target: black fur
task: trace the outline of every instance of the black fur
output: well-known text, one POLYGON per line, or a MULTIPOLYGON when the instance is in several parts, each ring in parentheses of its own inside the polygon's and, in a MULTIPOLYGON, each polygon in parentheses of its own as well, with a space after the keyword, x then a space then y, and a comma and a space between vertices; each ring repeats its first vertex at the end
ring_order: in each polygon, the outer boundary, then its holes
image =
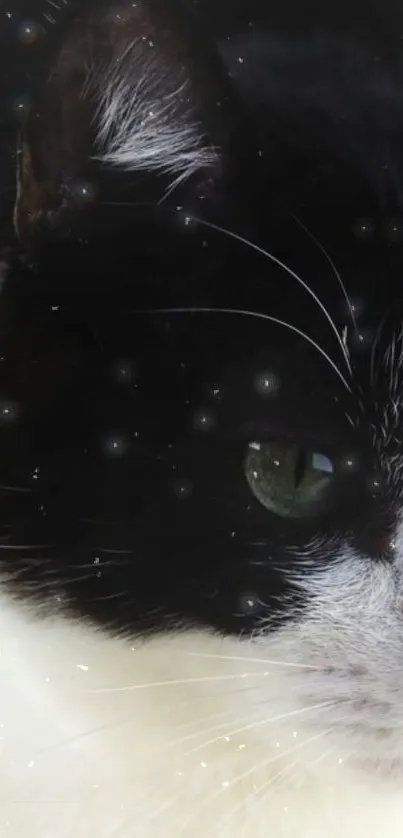
POLYGON ((35 268, 13 269, 0 302, 0 401, 4 408, 0 439, 2 561, 17 594, 53 602, 122 631, 157 631, 168 625, 201 624, 229 632, 254 631, 263 615, 275 623, 305 604, 286 579, 299 549, 317 537, 322 547, 311 558, 323 562, 323 545, 342 536, 377 560, 389 560, 384 537, 395 520, 396 487, 376 495, 372 481, 383 469, 373 448, 369 419, 375 398, 369 384, 369 358, 380 316, 396 303, 401 279, 403 232, 403 145, 402 64, 403 12, 390 0, 381 12, 359 2, 322 4, 283 2, 233 9, 231 4, 200 2, 192 12, 208 31, 212 47, 222 53, 235 81, 248 157, 240 157, 234 185, 214 202, 204 217, 247 235, 297 272, 321 298, 341 331, 345 324, 361 390, 348 393, 316 349, 295 332, 248 314, 150 313, 149 308, 232 308, 281 318, 319 343, 346 376, 337 340, 319 307, 286 271, 245 244, 188 219, 193 213, 192 201, 176 213, 175 203, 149 212, 129 209, 137 194, 118 179, 110 187, 115 198, 120 189, 125 208, 107 208, 108 191, 98 199, 103 228, 92 224, 77 240, 45 247, 35 268), (272 438, 292 439, 305 448, 329 454, 340 466, 328 506, 312 519, 297 523, 271 515, 254 497, 245 478, 244 463, 248 442, 272 438), (361 341, 355 339, 346 303, 332 267, 312 235, 330 252, 353 300, 358 300, 361 341), (279 385, 267 396, 258 383, 268 373, 279 385), (353 455, 358 469, 348 474, 342 464, 353 455), (108 238, 104 235, 111 221, 116 231, 108 238), (366 421, 362 422, 362 399, 367 406, 366 421))

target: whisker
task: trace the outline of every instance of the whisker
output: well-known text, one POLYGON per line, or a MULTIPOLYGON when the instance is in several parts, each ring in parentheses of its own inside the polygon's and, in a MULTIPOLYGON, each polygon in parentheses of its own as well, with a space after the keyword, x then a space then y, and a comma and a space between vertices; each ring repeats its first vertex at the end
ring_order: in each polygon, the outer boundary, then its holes
POLYGON ((356 335, 358 335, 358 328, 352 305, 347 293, 345 285, 337 268, 329 253, 317 238, 294 213, 292 216, 296 222, 304 231, 309 238, 314 242, 325 258, 332 269, 341 289, 343 295, 346 301, 356 335))
MULTIPOLYGON (((326 318, 335 336, 342 353, 349 374, 352 378, 352 369, 348 351, 334 321, 323 303, 320 299, 303 279, 285 263, 273 254, 240 234, 196 216, 190 217, 199 224, 221 233, 249 247, 261 255, 267 258, 283 270, 304 288, 318 306, 326 318)), ((339 283, 348 305, 350 313, 356 332, 358 332, 355 316, 342 279, 332 259, 317 239, 307 230, 299 219, 295 217, 296 221, 305 229, 307 233, 316 243, 321 250, 331 266, 339 283)), ((152 202, 112 201, 104 201, 103 204, 107 206, 126 207, 156 207, 152 202)), ((319 350, 324 354, 334 368, 337 369, 335 365, 326 354, 316 345, 319 350)), ((165 200, 166 195, 157 205, 158 206, 165 200)), ((290 324, 283 323, 291 328, 290 324)), ((342 374, 337 370, 340 377, 342 374)), ((316 343, 311 340, 312 345, 316 343)), ((171 211, 176 213, 176 209, 171 211)))
MULTIPOLYGON (((238 784, 252 775, 257 771, 268 767, 280 759, 300 749, 316 739, 322 738, 331 731, 322 731, 308 739, 298 743, 285 751, 267 759, 260 761, 247 770, 238 775, 232 780, 227 783, 207 799, 203 801, 203 805, 207 805, 213 800, 229 791, 227 790, 238 784)), ((233 809, 228 812, 220 819, 219 824, 221 824, 234 816, 246 803, 255 798, 258 793, 268 786, 273 784, 278 778, 298 764, 296 761, 290 765, 286 766, 274 776, 265 781, 260 787, 256 788, 248 795, 239 802, 233 809)), ((193 820, 195 816, 191 816, 182 824, 180 832, 193 820)))
POLYGON ((194 314, 201 313, 211 313, 232 314, 253 317, 277 324, 286 328, 295 333, 314 347, 328 363, 339 378, 348 392, 352 392, 352 389, 343 375, 340 371, 337 366, 323 348, 308 335, 301 330, 289 323, 273 316, 258 312, 232 308, 182 307, 184 308, 148 309, 135 309, 131 310, 131 314, 173 314, 190 313, 194 314))
MULTIPOLYGON (((234 736, 249 730, 276 722, 302 715, 305 713, 331 706, 335 706, 335 702, 332 700, 301 708, 271 717, 262 719, 240 728, 229 731, 226 735, 230 736, 234 736)), ((186 753, 191 754, 195 753, 206 747, 216 743, 222 737, 218 737, 207 741, 186 753)))
MULTIPOLYGON (((265 768, 282 758, 296 752, 314 741, 317 741, 331 733, 331 727, 329 729, 313 736, 303 741, 270 759, 258 764, 248 771, 236 778, 230 785, 234 783, 242 780, 254 773, 261 768, 265 768)), ((299 764, 297 760, 292 763, 284 767, 283 769, 256 788, 234 808, 224 816, 222 820, 226 820, 232 817, 246 804, 257 796, 262 791, 272 785, 287 772, 291 770, 299 764)), ((262 803, 267 795, 265 795, 260 803, 262 803)))
POLYGON ((376 332, 371 351, 370 364, 370 383, 372 387, 375 382, 375 360, 376 352, 383 328, 390 312, 389 311, 385 313, 380 322, 378 328, 376 332))
MULTIPOLYGON (((198 737, 203 734, 208 734, 219 730, 228 729, 230 726, 230 722, 227 718, 227 721, 218 725, 215 725, 205 729, 186 735, 182 738, 170 741, 167 747, 172 747, 189 741, 198 737)), ((231 730, 227 733, 224 733, 212 741, 213 742, 219 741, 221 738, 225 738, 231 736, 231 730)), ((244 716, 236 720, 238 724, 251 718, 250 712, 244 716)), ((201 747, 202 749, 205 745, 205 742, 201 747)), ((231 720, 233 725, 234 721, 235 720, 231 720)), ((186 754, 195 752, 191 751, 186 754)), ((198 751, 197 747, 194 751, 198 751)), ((239 729, 243 731, 243 728, 239 729)))
POLYGON ((250 677, 265 677, 265 673, 247 673, 213 676, 207 676, 196 678, 175 679, 130 685, 124 687, 106 688, 102 688, 90 690, 79 690, 80 693, 89 694, 113 694, 134 691, 149 688, 160 687, 177 686, 190 683, 203 683, 244 679, 250 677))
POLYGON ((192 219, 203 226, 220 232, 237 241, 244 244, 263 256, 267 258, 283 270, 303 287, 319 307, 329 323, 332 330, 335 335, 347 367, 349 373, 352 377, 352 369, 348 353, 334 321, 325 306, 320 299, 303 279, 286 264, 268 251, 237 233, 201 218, 192 215, 192 219))
POLYGON ((272 660, 271 659, 235 656, 223 655, 210 653, 190 652, 184 651, 183 654, 195 657, 200 657, 212 659, 240 661, 246 663, 260 663, 278 666, 292 667, 312 670, 321 671, 321 667, 305 664, 272 660))
MULTIPOLYGON (((121 721, 117 724, 106 724, 95 727, 62 740, 40 749, 36 752, 35 759, 40 759, 61 749, 71 746, 85 739, 90 738, 109 730, 117 730, 132 723, 132 717, 131 715, 121 721)), ((186 735, 180 739, 174 740, 168 743, 167 748, 181 743, 189 738, 196 737, 202 733, 206 733, 219 728, 220 726, 206 728, 196 733, 186 735)), ((225 711, 209 714, 196 720, 198 724, 212 720, 223 716, 225 711)), ((196 722, 182 722, 178 728, 188 727, 196 722)), ((228 721, 221 726, 228 726, 228 721)), ((182 706, 181 702, 176 706, 182 706)), ((182 702, 186 706, 188 702, 182 702)))

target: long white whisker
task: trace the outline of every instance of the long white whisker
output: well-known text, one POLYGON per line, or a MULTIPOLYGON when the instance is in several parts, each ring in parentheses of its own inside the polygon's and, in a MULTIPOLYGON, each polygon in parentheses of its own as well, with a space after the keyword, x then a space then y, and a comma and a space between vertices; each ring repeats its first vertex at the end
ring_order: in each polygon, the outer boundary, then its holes
POLYGON ((212 659, 241 661, 245 663, 259 663, 285 667, 292 667, 312 670, 321 671, 321 667, 317 667, 312 665, 290 662, 279 661, 270 659, 236 656, 232 656, 208 653, 190 652, 184 651, 183 654, 195 657, 200 657, 212 659))
MULTIPOLYGON (((330 731, 322 732, 311 737, 303 742, 299 742, 284 752, 276 754, 275 756, 257 763, 247 770, 238 775, 232 780, 227 783, 206 800, 203 805, 208 804, 214 799, 227 793, 228 789, 238 784, 252 775, 262 768, 263 770, 283 757, 288 755, 300 749, 312 741, 322 738, 330 731)), ((259 787, 254 789, 252 793, 243 798, 233 809, 228 812, 221 818, 219 823, 221 824, 227 821, 242 808, 246 803, 255 798, 259 792, 268 786, 273 784, 282 774, 297 765, 297 760, 290 765, 288 765, 274 776, 267 780, 259 787)), ((194 818, 190 816, 181 826, 181 834, 185 826, 194 818)))
POLYGON ((202 225, 228 236, 229 237, 244 244, 268 259, 281 268, 293 278, 304 288, 321 310, 330 325, 339 345, 349 373, 352 377, 352 368, 348 353, 338 330, 328 311, 322 302, 305 281, 287 265, 268 251, 237 233, 229 230, 206 220, 195 216, 191 216, 193 220, 202 225))
MULTIPOLYGON (((228 718, 226 721, 216 725, 208 727, 204 729, 199 729, 195 732, 187 734, 180 738, 169 741, 167 748, 169 748, 180 745, 192 740, 196 739, 202 735, 209 734, 220 730, 225 731, 216 738, 218 739, 211 740, 215 742, 230 736, 232 734, 226 732, 231 726, 231 722, 241 723, 251 718, 251 714, 250 713, 238 719, 229 721, 228 718)), ((256 712, 255 716, 257 719, 258 715, 256 712)), ((193 753, 193 751, 189 751, 188 753, 193 753)))
POLYGON ((314 242, 325 258, 332 269, 341 289, 343 295, 346 301, 351 318, 356 333, 358 336, 358 329, 356 320, 352 306, 343 281, 339 272, 335 264, 330 255, 325 248, 317 238, 304 224, 297 216, 293 215, 293 217, 296 222, 304 231, 309 238, 314 242))
MULTIPOLYGON (((243 733, 248 730, 254 729, 293 717, 302 715, 313 710, 320 709, 331 706, 335 706, 335 701, 330 701, 323 702, 313 705, 311 705, 271 717, 261 719, 246 726, 229 731, 226 735, 230 737, 243 733)), ((189 754, 195 753, 219 741, 223 737, 222 736, 209 740, 187 752, 189 754)))
MULTIPOLYGON (((331 732, 330 728, 303 741, 270 759, 258 764, 248 771, 236 778, 233 782, 237 782, 243 779, 260 768, 264 768, 275 762, 283 757, 291 754, 316 741, 326 737, 331 732)), ((231 811, 226 814, 222 820, 226 820, 232 817, 246 804, 256 797, 262 791, 273 785, 280 777, 298 765, 297 760, 284 768, 264 782, 245 798, 235 807, 231 811)))
MULTIPOLYGON (((68 747, 73 744, 84 739, 92 737, 111 729, 118 729, 131 723, 132 717, 131 715, 122 720, 116 725, 107 724, 98 726, 57 742, 40 750, 36 754, 36 758, 42 758, 55 751, 68 747)), ((228 718, 227 721, 221 725, 211 726, 201 730, 200 729, 195 733, 185 735, 181 738, 168 742, 167 748, 180 744, 190 739, 223 727, 228 727, 229 723, 228 718)), ((215 713, 196 719, 198 724, 222 717, 226 713, 223 711, 219 713, 215 713)), ((189 721, 179 725, 179 729, 189 727, 189 721)), ((238 720, 243 722, 243 717, 238 720)), ((181 702, 175 706, 181 706, 181 702)), ((194 721, 190 723, 194 726, 194 721)), ((188 703, 184 702, 185 706, 188 703)))
POLYGON ((131 310, 131 313, 144 314, 161 314, 200 313, 214 313, 231 314, 254 317, 270 322, 272 322, 289 329, 311 344, 322 356, 329 364, 342 382, 345 388, 350 392, 353 392, 346 379, 328 354, 311 338, 301 330, 289 323, 273 316, 257 312, 239 309, 223 308, 214 308, 200 307, 201 308, 190 307, 178 308, 131 310))
POLYGON ((175 686, 192 683, 202 683, 215 682, 244 679, 250 677, 265 677, 265 673, 255 673, 245 672, 237 674, 213 676, 207 676, 195 678, 176 679, 135 684, 122 687, 110 688, 103 688, 88 690, 79 690, 79 692, 87 694, 113 694, 140 690, 150 688, 175 686))
POLYGON ((370 366, 370 383, 373 387, 375 380, 375 358, 376 352, 378 345, 382 332, 384 326, 389 313, 390 312, 386 312, 382 318, 378 327, 373 343, 371 351, 370 366))

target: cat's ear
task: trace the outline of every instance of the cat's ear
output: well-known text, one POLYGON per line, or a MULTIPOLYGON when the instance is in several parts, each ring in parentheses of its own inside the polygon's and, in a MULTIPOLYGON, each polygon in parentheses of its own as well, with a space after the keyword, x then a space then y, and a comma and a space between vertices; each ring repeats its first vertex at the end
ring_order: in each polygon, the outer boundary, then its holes
MULTIPOLYGON (((18 152, 18 191, 14 216, 15 229, 22 240, 28 240, 42 232, 67 230, 71 216, 95 194, 93 188, 84 188, 98 170, 109 170, 115 173, 115 182, 137 180, 157 202, 171 192, 181 199, 184 193, 193 198, 205 198, 230 171, 238 136, 235 119, 236 112, 230 82, 214 48, 203 36, 193 15, 174 0, 118 0, 84 4, 85 10, 73 18, 54 57, 46 79, 20 133, 18 152)), ((136 190, 132 186, 131 198, 136 201, 136 190)))

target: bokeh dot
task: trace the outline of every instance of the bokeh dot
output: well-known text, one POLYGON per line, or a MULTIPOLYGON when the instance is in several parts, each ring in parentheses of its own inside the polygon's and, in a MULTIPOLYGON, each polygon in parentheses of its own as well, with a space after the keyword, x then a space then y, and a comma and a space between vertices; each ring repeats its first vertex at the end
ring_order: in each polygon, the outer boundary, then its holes
POLYGON ((192 484, 189 480, 184 479, 174 482, 174 493, 177 498, 181 500, 188 500, 191 496, 193 492, 193 488, 192 484))
POLYGON ((358 329, 351 330, 349 336, 349 344, 355 351, 359 351, 364 352, 371 348, 373 344, 374 336, 373 331, 369 329, 363 328, 358 327, 358 329))
POLYGON ((383 482, 382 478, 378 475, 372 475, 367 479, 367 487, 370 494, 374 497, 378 496, 382 494, 383 486, 383 482))
POLYGON ((240 612, 246 616, 252 616, 257 612, 259 608, 259 604, 258 597, 252 593, 247 592, 242 594, 239 598, 238 605, 240 612))
POLYGON ((255 388, 259 395, 265 397, 269 397, 275 394, 278 390, 280 385, 279 380, 277 375, 270 371, 261 371, 256 375, 254 380, 255 388))
POLYGON ((111 458, 117 459, 123 456, 127 452, 129 445, 128 439, 122 435, 112 435, 106 437, 103 441, 102 447, 105 454, 111 458))
POLYGON ((403 219, 399 218, 391 218, 384 223, 382 232, 386 240, 391 243, 398 243, 403 242, 403 219))
POLYGON ((41 24, 36 21, 29 19, 24 19, 19 25, 17 31, 17 39, 23 44, 29 46, 37 44, 45 34, 45 32, 41 24))
POLYGON ((4 401, 0 401, 0 421, 2 424, 7 423, 11 423, 18 418, 19 410, 18 405, 14 402, 4 401))
POLYGON ((345 301, 344 312, 345 315, 348 319, 352 315, 356 320, 361 317, 365 310, 365 303, 363 299, 359 297, 351 296, 348 301, 345 301))
POLYGON ((135 367, 132 361, 128 359, 120 359, 112 365, 111 374, 114 381, 119 384, 126 385, 131 384, 135 377, 135 367))
POLYGON ((353 225, 353 231, 357 239, 365 241, 371 239, 374 233, 375 229, 375 225, 373 220, 369 217, 365 217, 356 220, 353 225))
POLYGON ((85 206, 88 204, 92 204, 96 199, 97 195, 97 190, 94 184, 90 181, 78 180, 70 185, 69 188, 74 200, 78 205, 85 206))
POLYGON ((212 384, 209 390, 210 395, 215 399, 218 400, 221 398, 221 391, 220 387, 216 384, 212 384))
POLYGON ((177 221, 179 228, 186 232, 187 231, 192 231, 196 229, 198 225, 198 221, 191 213, 187 212, 181 207, 177 207, 177 221))
POLYGON ((18 119, 22 120, 26 119, 31 110, 32 104, 31 100, 28 94, 23 94, 14 99, 12 106, 15 115, 18 119))
POLYGON ((194 413, 193 418, 193 426, 195 430, 205 431, 205 432, 209 431, 214 427, 215 423, 215 416, 211 411, 200 409, 194 413))
POLYGON ((347 454, 342 457, 340 462, 340 466, 342 470, 348 473, 355 473, 359 471, 360 467, 360 462, 358 456, 352 452, 347 454))

